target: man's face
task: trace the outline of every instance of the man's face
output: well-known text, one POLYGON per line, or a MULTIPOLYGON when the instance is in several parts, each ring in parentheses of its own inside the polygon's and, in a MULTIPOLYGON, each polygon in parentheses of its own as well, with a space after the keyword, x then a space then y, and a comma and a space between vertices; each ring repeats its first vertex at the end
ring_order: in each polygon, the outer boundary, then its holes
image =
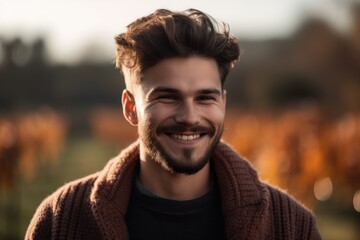
POLYGON ((226 94, 222 89, 217 65, 215 61, 211 59, 196 57, 188 58, 173 58, 164 60, 153 67, 146 70, 143 78, 135 88, 134 93, 138 130, 141 147, 140 146, 141 156, 147 160, 154 160, 163 166, 166 170, 176 173, 194 174, 203 168, 208 162, 212 151, 219 141, 222 133, 225 112, 226 94))

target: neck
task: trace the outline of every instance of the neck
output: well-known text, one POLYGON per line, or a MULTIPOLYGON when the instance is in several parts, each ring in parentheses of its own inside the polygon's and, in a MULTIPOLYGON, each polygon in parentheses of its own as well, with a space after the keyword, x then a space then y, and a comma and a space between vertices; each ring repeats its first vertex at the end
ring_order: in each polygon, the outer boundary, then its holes
POLYGON ((140 172, 139 177, 140 181, 148 190, 161 197, 169 199, 182 201, 186 200, 190 200, 198 198, 204 195, 209 191, 211 187, 210 172, 210 166, 208 162, 199 172, 191 175, 174 173, 164 169, 160 164, 156 162, 152 159, 148 159, 145 157, 141 158, 140 165, 140 172))

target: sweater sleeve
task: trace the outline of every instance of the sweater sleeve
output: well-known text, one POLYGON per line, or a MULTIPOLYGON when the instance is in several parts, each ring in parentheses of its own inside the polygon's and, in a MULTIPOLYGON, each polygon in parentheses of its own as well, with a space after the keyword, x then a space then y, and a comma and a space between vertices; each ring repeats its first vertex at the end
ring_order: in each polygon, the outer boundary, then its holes
POLYGON ((25 235, 25 239, 27 240, 34 239, 38 240, 47 239, 51 239, 52 226, 53 218, 53 210, 51 206, 51 198, 49 197, 43 201, 38 208, 35 213, 29 225, 25 235))
POLYGON ((291 200, 295 202, 294 205, 296 205, 297 210, 293 212, 298 212, 294 215, 298 217, 297 219, 293 219, 295 232, 295 236, 293 236, 297 239, 301 235, 300 239, 317 240, 321 240, 321 237, 317 227, 315 215, 312 212, 301 205, 295 200, 291 200))
POLYGON ((272 209, 272 216, 271 221, 273 224, 273 232, 274 236, 278 236, 277 239, 299 239, 316 240, 320 240, 321 237, 317 228, 316 223, 315 217, 312 212, 307 209, 299 202, 291 196, 282 191, 282 190, 269 187, 270 192, 271 200, 270 208, 272 209))
POLYGON ((316 225, 315 217, 311 215, 311 219, 310 222, 308 238, 306 239, 315 240, 321 240, 321 237, 316 225))
POLYGON ((99 239, 100 234, 97 229, 97 225, 93 216, 89 199, 94 180, 94 175, 90 175, 88 176, 68 183, 61 187, 49 196, 40 204, 33 217, 28 227, 25 237, 26 240, 30 240, 34 239, 38 240, 47 239, 99 239))

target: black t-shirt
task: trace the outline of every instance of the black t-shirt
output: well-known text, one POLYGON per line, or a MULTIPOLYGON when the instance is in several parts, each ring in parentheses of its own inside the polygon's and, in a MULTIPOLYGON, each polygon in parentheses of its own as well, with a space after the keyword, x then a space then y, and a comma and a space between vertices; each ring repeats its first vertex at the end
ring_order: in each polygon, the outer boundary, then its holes
POLYGON ((157 240, 174 240, 178 239, 185 240, 198 240, 202 239, 211 240, 225 239, 224 230, 224 223, 221 208, 220 196, 216 184, 213 184, 211 191, 202 197, 193 200, 183 201, 170 200, 156 196, 147 190, 137 181, 134 183, 127 213, 125 218, 129 232, 130 240, 156 239, 157 240))

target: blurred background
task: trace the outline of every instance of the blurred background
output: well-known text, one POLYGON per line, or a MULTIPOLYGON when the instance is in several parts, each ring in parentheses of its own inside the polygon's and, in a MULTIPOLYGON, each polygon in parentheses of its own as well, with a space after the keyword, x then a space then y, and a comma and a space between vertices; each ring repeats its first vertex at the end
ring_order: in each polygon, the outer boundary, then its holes
POLYGON ((242 155, 252 162, 262 179, 286 190, 315 213, 320 231, 324 239, 360 239, 360 2, 353 0, 276 0, 231 1, 199 0, 192 4, 190 0, 174 1, 131 1, 112 0, 106 1, 84 0, 44 1, 0 0, 0 239, 22 239, 30 220, 41 200, 65 183, 103 168, 107 161, 136 138, 136 130, 128 125, 122 117, 121 94, 124 87, 123 78, 114 67, 114 36, 123 31, 130 22, 159 8, 178 10, 197 8, 229 24, 234 35, 238 36, 242 50, 241 60, 229 76, 226 85, 229 95, 224 140, 232 145, 242 155))

